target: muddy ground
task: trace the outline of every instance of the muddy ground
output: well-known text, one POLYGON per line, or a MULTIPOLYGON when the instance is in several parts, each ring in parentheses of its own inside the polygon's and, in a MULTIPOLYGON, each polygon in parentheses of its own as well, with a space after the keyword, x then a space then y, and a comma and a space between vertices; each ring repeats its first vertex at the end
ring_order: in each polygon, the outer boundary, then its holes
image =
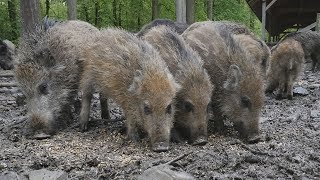
MULTIPOLYGON (((313 73, 307 70, 295 85, 309 90, 309 96, 294 96, 294 100, 275 100, 274 95, 267 95, 260 122, 262 137, 260 142, 253 144, 246 144, 239 140, 237 133, 233 131, 231 123, 227 126, 228 130, 226 134, 210 134, 209 143, 204 146, 192 146, 185 143, 172 143, 169 152, 156 153, 149 150, 147 141, 143 140, 139 145, 127 141, 121 131, 124 122, 93 122, 88 132, 80 133, 76 124, 77 118, 73 125, 49 139, 40 140, 28 139, 24 136, 23 129, 25 125, 25 117, 26 111, 24 106, 17 106, 15 99, 18 93, 17 88, 0 88, 0 173, 7 171, 14 171, 22 175, 27 175, 30 171, 43 168, 50 170, 62 170, 68 173, 68 177, 72 179, 135 179, 147 168, 167 162, 184 154, 189 154, 174 164, 178 168, 182 169, 198 179, 313 179, 320 179, 320 90, 320 73, 313 73)), ((99 118, 99 108, 98 97, 96 94, 91 117, 99 118)), ((13 82, 13 78, 1 78, 0 82, 13 82)), ((117 108, 111 110, 115 118, 119 112, 117 108)))

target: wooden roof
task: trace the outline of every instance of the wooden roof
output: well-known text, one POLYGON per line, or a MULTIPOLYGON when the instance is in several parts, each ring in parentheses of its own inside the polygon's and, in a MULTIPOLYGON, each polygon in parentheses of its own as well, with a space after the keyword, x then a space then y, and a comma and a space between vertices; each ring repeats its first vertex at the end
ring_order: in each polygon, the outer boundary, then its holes
MULTIPOLYGON (((305 27, 315 22, 316 22, 316 15, 320 10, 320 0, 266 0, 267 7, 272 1, 275 1, 273 5, 267 10, 266 17, 266 29, 272 37, 273 36, 278 35, 287 29, 296 26, 299 28, 305 27)), ((261 21, 262 18, 262 0, 246 0, 249 5, 256 15, 261 21)))

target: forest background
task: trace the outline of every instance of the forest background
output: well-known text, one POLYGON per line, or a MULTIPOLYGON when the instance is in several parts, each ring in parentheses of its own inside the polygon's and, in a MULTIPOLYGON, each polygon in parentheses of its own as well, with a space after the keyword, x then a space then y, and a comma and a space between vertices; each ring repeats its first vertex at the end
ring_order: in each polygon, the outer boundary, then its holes
MULTIPOLYGON (((102 28, 110 26, 114 26, 121 27, 132 32, 137 32, 144 25, 156 18, 176 20, 176 13, 175 8, 176 4, 175 0, 157 0, 157 6, 153 8, 154 0, 77 0, 76 8, 77 14, 77 19, 89 22, 98 28, 102 28), (155 18, 154 12, 156 8, 157 13, 155 18)), ((194 21, 203 21, 207 20, 211 13, 212 20, 228 20, 242 23, 248 26, 257 36, 261 36, 261 24, 246 2, 245 0, 211 0, 210 4, 208 0, 194 0, 194 21), (208 11, 208 6, 212 5, 212 9, 208 11)), ((21 25, 20 0, 0 0, 0 39, 7 39, 16 43, 20 37, 21 25)), ((60 20, 66 20, 68 17, 66 0, 40 0, 41 18, 47 16, 50 18, 60 20)))

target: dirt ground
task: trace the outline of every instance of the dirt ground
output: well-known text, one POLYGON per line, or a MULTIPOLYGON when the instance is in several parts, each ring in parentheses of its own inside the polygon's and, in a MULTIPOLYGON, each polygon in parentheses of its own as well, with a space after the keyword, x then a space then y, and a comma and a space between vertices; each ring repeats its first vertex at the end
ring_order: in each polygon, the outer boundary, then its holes
MULTIPOLYGON (((189 154, 173 165, 189 173, 198 179, 316 179, 320 179, 320 78, 320 72, 316 73, 306 71, 295 85, 309 90, 309 96, 294 96, 294 100, 275 100, 275 95, 267 95, 260 122, 262 138, 258 143, 252 144, 243 143, 238 137, 231 124, 227 125, 228 133, 223 135, 211 134, 209 138, 209 143, 204 146, 192 146, 185 143, 172 143, 169 152, 156 153, 149 150, 147 141, 143 140, 140 144, 135 144, 126 140, 124 135, 119 132, 124 122, 98 122, 92 123, 88 132, 81 133, 76 125, 76 118, 74 125, 59 132, 53 138, 40 140, 29 139, 24 136, 25 115, 26 111, 24 106, 17 106, 15 99, 18 93, 17 88, 0 88, 0 174, 5 171, 14 171, 22 175, 27 175, 29 171, 45 168, 49 170, 62 170, 68 173, 68 177, 72 179, 136 179, 142 172, 150 167, 170 161, 184 154, 189 154)), ((99 110, 98 97, 96 94, 91 117, 99 118, 99 110)), ((115 117, 119 116, 120 110, 116 108, 110 111, 115 117)), ((0 82, 13 82, 13 78, 1 78, 0 82)))

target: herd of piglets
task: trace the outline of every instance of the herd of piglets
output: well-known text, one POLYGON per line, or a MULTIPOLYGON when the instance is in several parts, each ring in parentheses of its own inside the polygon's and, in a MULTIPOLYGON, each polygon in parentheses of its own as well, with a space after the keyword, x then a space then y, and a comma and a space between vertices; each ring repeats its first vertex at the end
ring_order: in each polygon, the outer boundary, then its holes
POLYGON ((91 101, 94 93, 100 93, 101 116, 104 120, 110 118, 108 107, 109 97, 123 109, 128 140, 136 142, 146 136, 153 151, 160 152, 169 150, 170 142, 185 140, 194 145, 206 145, 209 134, 225 131, 224 120, 230 120, 244 142, 255 142, 259 140, 259 121, 261 110, 264 105, 265 94, 277 90, 277 98, 293 99, 293 84, 303 70, 304 59, 310 57, 313 62, 313 70, 319 69, 320 51, 320 34, 309 31, 289 34, 270 50, 266 43, 258 38, 245 25, 227 21, 209 21, 199 22, 189 25, 162 19, 155 20, 145 26, 136 34, 114 27, 99 30, 87 22, 79 21, 67 21, 63 22, 46 19, 34 32, 22 35, 17 48, 8 39, 0 42, 0 65, 3 70, 13 69, 20 89, 24 93, 28 117, 27 132, 33 135, 39 133, 54 135, 59 128, 67 126, 73 121, 73 114, 71 110, 80 91, 81 93, 81 107, 79 121, 81 131, 88 130, 91 101))

